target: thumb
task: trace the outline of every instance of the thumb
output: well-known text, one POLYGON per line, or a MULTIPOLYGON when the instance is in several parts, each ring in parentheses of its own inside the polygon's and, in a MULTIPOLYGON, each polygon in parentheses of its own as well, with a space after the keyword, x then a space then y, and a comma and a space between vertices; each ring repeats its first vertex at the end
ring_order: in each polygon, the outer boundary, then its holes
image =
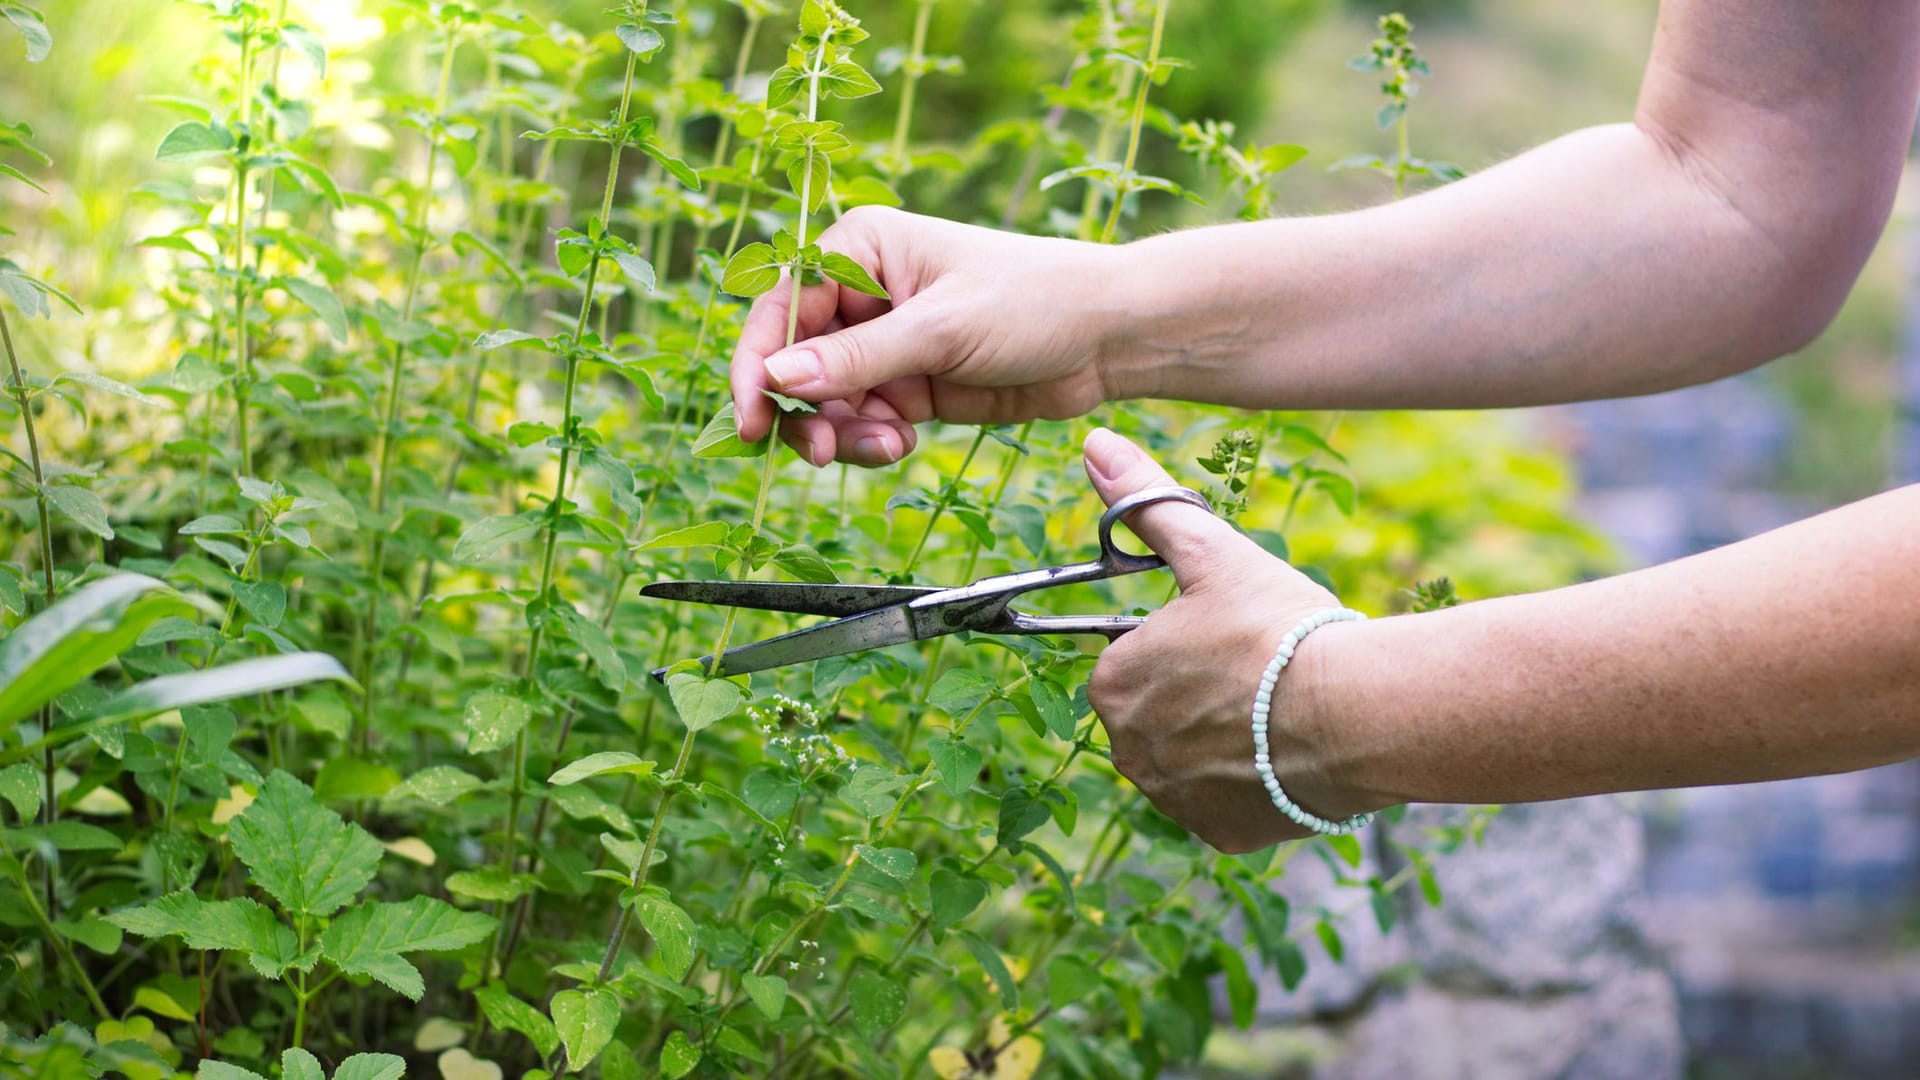
POLYGON ((936 330, 925 314, 926 306, 909 301, 884 314, 833 333, 811 338, 768 356, 763 364, 770 389, 812 402, 843 399, 904 376, 939 373, 952 365, 953 350, 948 336, 936 330))
MULTIPOLYGON (((1126 523, 1149 547, 1167 561, 1182 592, 1189 592, 1226 559, 1236 556, 1251 542, 1234 530, 1226 521, 1190 503, 1171 500, 1148 505, 1133 512, 1126 523)), ((1169 473, 1134 443, 1104 428, 1095 428, 1084 441, 1086 469, 1098 493, 1109 506, 1128 495, 1149 488, 1177 485, 1169 473)))

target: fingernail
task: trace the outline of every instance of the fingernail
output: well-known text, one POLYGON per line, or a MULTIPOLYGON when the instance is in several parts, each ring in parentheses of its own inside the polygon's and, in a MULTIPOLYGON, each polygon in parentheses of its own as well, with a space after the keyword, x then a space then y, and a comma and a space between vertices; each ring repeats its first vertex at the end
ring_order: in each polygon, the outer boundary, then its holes
POLYGON ((766 359, 765 368, 778 389, 785 390, 796 390, 821 379, 824 374, 823 366, 817 355, 807 350, 791 350, 778 353, 766 359))
POLYGON ((1104 428, 1095 428, 1088 435, 1085 441, 1086 460, 1089 467, 1101 480, 1111 482, 1126 472, 1139 457, 1139 451, 1127 440, 1104 428))
POLYGON ((882 437, 869 435, 856 440, 853 448, 857 457, 867 460, 875 460, 890 463, 897 459, 890 443, 882 437))

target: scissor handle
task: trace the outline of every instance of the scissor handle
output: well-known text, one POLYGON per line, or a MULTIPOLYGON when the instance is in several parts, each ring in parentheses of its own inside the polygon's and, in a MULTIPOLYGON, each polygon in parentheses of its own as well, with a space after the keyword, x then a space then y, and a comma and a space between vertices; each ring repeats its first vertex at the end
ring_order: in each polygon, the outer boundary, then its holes
POLYGON ((1151 504, 1166 501, 1183 501, 1212 513, 1211 505, 1204 495, 1191 489, 1175 486, 1160 486, 1141 490, 1120 499, 1107 509, 1100 518, 1098 532, 1101 563, 1114 575, 1132 573, 1161 568, 1166 564, 1161 557, 1154 553, 1138 554, 1121 549, 1112 538, 1113 526, 1129 513, 1151 504))

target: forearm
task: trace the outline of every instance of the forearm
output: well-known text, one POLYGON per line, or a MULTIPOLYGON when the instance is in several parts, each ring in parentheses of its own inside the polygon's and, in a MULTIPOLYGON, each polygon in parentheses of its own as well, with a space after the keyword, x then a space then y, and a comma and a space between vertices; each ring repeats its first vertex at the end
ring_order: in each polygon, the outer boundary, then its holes
POLYGON ((1475 603, 1453 609, 1322 629, 1301 651, 1292 692, 1300 728, 1281 749, 1332 812, 1410 801, 1483 802, 1531 801, 1611 791, 1744 782, 1849 770, 1920 756, 1920 485, 1891 492, 1744 542, 1664 566, 1550 592, 1475 603))
POLYGON ((1910 0, 1812 6, 1795 0, 1667 0, 1634 123, 1578 131, 1450 186, 1408 200, 1348 214, 1213 227, 1155 237, 1124 248, 1101 362, 1107 391, 1116 397, 1159 396, 1259 407, 1491 407, 1646 393, 1718 377, 1796 349, 1822 328, 1842 302, 1888 213, 1912 127, 1920 17, 1910 0))

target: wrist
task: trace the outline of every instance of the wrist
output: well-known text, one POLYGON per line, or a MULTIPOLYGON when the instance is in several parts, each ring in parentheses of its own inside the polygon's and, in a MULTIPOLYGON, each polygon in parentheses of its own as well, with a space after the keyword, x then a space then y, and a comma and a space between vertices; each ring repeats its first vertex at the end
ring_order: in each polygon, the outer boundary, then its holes
POLYGON ((1160 360, 1149 327, 1151 306, 1158 292, 1152 284, 1153 264, 1141 256, 1139 242, 1116 245, 1087 244, 1094 265, 1090 279, 1094 284, 1087 309, 1090 362, 1106 401, 1160 396, 1157 373, 1160 360))
POLYGON ((1324 625, 1300 643, 1275 692, 1268 741, 1272 767, 1292 800, 1311 812, 1333 821, 1379 810, 1403 801, 1370 787, 1361 779, 1366 774, 1368 717, 1359 715, 1354 689, 1361 684, 1355 674, 1362 665, 1369 624, 1348 622, 1324 625))

